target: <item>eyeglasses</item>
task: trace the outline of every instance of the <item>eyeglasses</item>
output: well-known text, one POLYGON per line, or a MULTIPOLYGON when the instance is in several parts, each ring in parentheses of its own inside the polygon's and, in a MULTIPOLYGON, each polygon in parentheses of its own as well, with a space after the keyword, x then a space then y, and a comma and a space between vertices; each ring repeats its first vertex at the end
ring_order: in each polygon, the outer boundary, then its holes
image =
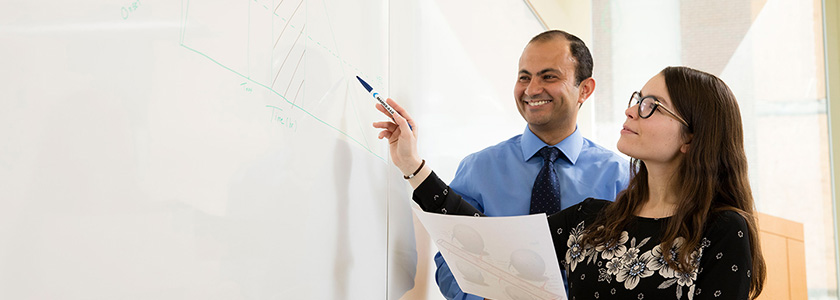
POLYGON ((688 123, 682 118, 666 107, 655 97, 651 95, 646 96, 642 97, 640 92, 633 92, 633 93, 628 103, 628 108, 635 104, 639 104, 638 109, 639 117, 645 119, 650 117, 654 112, 658 108, 662 108, 666 112, 675 118, 687 127, 689 127, 688 123))

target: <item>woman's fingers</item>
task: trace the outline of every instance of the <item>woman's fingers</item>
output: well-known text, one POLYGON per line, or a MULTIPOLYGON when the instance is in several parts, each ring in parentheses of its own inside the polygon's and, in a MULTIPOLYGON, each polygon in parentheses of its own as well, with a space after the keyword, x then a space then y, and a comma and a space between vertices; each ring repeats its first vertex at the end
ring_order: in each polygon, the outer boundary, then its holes
POLYGON ((372 127, 383 129, 378 136, 379 139, 385 138, 390 141, 392 137, 398 137, 400 133, 399 127, 396 123, 385 121, 380 122, 374 122, 372 127))
POLYGON ((387 121, 383 121, 379 122, 375 122, 373 123, 373 127, 383 129, 392 131, 396 129, 397 128, 397 124, 387 121))
POLYGON ((375 104, 376 109, 383 113, 385 115, 389 117, 390 119, 391 115, 380 103, 376 103, 378 104, 375 104))
POLYGON ((380 132, 378 138, 381 139, 383 138, 390 139, 391 135, 392 137, 392 132, 390 131, 384 131, 384 130, 380 132))
MULTIPOLYGON (((394 116, 394 120, 396 121, 399 126, 399 130, 400 130, 406 134, 405 138, 409 138, 411 136, 411 132, 413 132, 409 129, 409 125, 407 121, 400 113, 396 113, 394 116)), ((399 134, 402 135, 402 133, 399 134)))
POLYGON ((413 119, 403 107, 399 105, 396 101, 390 98, 389 97, 386 101, 397 113, 401 115, 405 118, 407 122, 412 128, 416 126, 415 125, 413 119))
POLYGON ((390 98, 389 97, 386 101, 396 112, 402 115, 406 118, 410 118, 410 117, 404 108, 399 105, 396 101, 390 98))

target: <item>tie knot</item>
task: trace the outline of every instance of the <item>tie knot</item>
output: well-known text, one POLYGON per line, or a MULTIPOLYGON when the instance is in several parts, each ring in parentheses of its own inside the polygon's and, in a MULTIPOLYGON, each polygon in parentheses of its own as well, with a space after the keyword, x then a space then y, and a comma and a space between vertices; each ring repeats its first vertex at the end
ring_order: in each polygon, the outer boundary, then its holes
POLYGON ((554 147, 546 146, 542 148, 538 152, 542 158, 546 161, 550 163, 553 163, 558 157, 560 152, 559 149, 558 149, 554 147))

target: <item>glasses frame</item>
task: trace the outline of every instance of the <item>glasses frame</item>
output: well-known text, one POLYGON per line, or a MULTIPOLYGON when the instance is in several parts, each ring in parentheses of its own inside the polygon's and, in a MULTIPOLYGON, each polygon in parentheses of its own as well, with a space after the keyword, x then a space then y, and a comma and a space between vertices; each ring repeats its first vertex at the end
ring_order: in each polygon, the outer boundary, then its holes
POLYGON ((635 104, 638 105, 638 114, 640 118, 645 119, 649 118, 658 108, 662 108, 666 112, 679 121, 687 127, 690 127, 686 120, 679 116, 670 109, 663 105, 659 100, 659 99, 652 95, 642 96, 639 91, 635 91, 631 96, 628 105, 628 109, 634 105, 634 101, 636 98, 635 104), (647 115, 642 115, 642 108, 640 104, 647 98, 653 99, 654 101, 652 107, 650 111, 647 115))

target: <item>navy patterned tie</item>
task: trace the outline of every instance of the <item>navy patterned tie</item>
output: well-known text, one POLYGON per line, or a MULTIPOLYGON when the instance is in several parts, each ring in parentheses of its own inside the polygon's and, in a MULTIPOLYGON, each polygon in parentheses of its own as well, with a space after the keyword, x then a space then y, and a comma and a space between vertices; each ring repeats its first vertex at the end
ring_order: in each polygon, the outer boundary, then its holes
POLYGON ((538 153, 544 159, 544 163, 534 183, 532 191, 530 210, 530 214, 543 213, 552 214, 560 210, 560 196, 558 188, 558 177, 553 167, 553 163, 559 155, 559 149, 545 145, 538 153))

